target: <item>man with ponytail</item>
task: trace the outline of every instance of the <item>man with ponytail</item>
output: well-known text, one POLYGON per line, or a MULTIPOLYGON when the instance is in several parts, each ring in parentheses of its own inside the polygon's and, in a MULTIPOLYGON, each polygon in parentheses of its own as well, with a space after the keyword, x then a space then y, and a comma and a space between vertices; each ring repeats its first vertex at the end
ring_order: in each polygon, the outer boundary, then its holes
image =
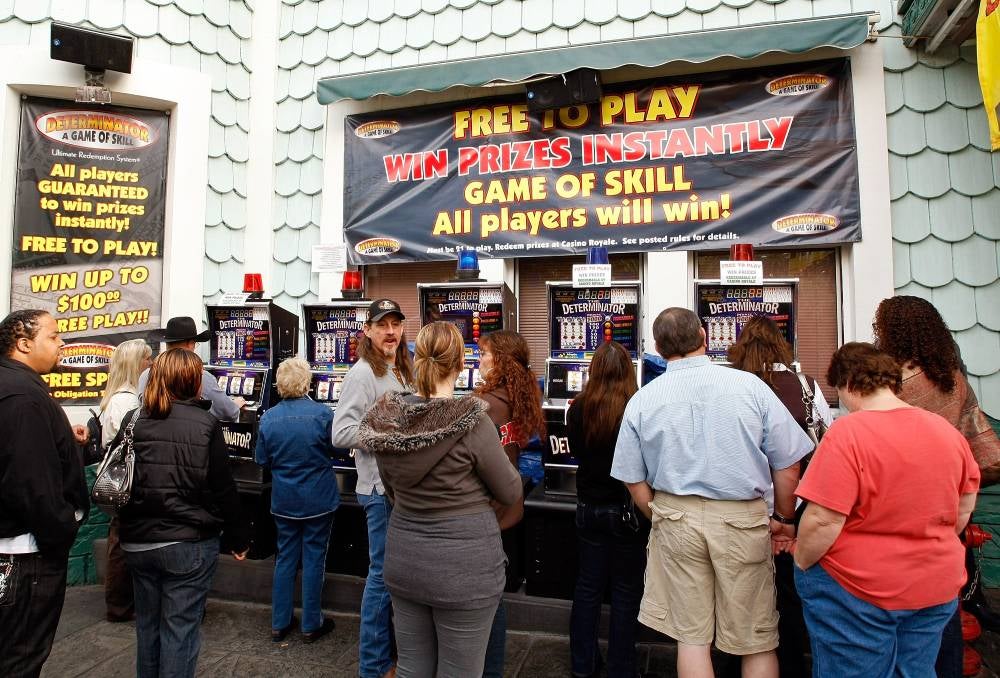
POLYGON ((413 379, 412 361, 406 344, 403 323, 405 317, 398 303, 390 299, 377 299, 370 304, 368 314, 358 346, 358 360, 345 377, 333 423, 332 438, 334 446, 353 449, 358 475, 356 494, 359 503, 365 510, 367 519, 370 563, 362 600, 359 648, 359 678, 381 678, 395 674, 391 651, 391 600, 383 578, 383 567, 386 534, 390 507, 374 456, 359 444, 358 429, 361 420, 379 397, 388 392, 407 390, 413 379))

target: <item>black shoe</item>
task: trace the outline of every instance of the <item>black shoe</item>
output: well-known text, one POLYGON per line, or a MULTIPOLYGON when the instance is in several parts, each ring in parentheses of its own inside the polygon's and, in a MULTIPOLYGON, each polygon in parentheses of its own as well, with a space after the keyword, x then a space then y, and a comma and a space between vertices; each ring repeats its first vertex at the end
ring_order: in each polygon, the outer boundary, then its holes
POLYGON ((1000 633, 1000 614, 990 608, 985 598, 980 600, 968 601, 962 605, 964 609, 974 615, 978 620, 983 628, 994 633, 1000 633))
POLYGON ((320 628, 314 631, 308 632, 303 632, 302 639, 304 643, 309 644, 314 642, 333 631, 335 627, 335 621, 331 618, 324 618, 323 622, 320 628))
POLYGON ((293 616, 288 626, 282 629, 272 629, 271 634, 271 641, 277 643, 284 641, 288 635, 297 625, 297 619, 293 616))

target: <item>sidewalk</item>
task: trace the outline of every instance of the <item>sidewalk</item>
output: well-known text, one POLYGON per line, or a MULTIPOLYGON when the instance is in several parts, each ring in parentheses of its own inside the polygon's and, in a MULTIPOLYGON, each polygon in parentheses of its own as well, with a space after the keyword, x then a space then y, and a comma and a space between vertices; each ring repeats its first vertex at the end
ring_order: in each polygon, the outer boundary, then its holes
MULTIPOLYGON (((254 678, 276 678, 280 676, 350 678, 357 676, 358 616, 348 614, 333 614, 338 626, 331 635, 311 645, 304 645, 294 633, 283 644, 270 643, 270 607, 262 604, 229 601, 211 598, 203 628, 203 642, 199 663, 198 676, 254 678)), ((135 675, 135 651, 134 624, 110 624, 104 620, 103 587, 85 586, 69 589, 52 653, 42 673, 43 678, 127 678, 135 675)), ((567 636, 517 632, 509 632, 507 644, 506 678, 561 678, 569 676, 569 649, 567 636)), ((675 647, 671 642, 642 644, 640 652, 640 668, 663 678, 675 677, 675 647)), ((988 667, 1000 667, 1000 635, 986 633, 976 643, 988 667)), ((997 678, 997 672, 988 668, 980 674, 980 678, 997 678)), ((994 608, 1000 608, 1000 594, 990 593, 994 608)))

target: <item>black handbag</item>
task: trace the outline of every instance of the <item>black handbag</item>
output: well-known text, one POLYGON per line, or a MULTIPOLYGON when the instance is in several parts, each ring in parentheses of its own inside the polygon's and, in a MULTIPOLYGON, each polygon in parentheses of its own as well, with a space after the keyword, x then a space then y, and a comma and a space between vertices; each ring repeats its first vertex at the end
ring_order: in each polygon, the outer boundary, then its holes
POLYGON ((817 419, 813 393, 804 374, 800 372, 795 372, 798 378, 802 389, 802 401, 805 407, 806 432, 816 447, 818 446, 828 427, 822 419, 817 419))
POLYGON ((116 516, 120 508, 127 504, 131 499, 135 470, 135 456, 133 446, 133 428, 139 416, 141 407, 133 411, 131 419, 123 431, 111 444, 108 451, 97 470, 96 477, 91 493, 92 500, 100 509, 109 515, 116 516))

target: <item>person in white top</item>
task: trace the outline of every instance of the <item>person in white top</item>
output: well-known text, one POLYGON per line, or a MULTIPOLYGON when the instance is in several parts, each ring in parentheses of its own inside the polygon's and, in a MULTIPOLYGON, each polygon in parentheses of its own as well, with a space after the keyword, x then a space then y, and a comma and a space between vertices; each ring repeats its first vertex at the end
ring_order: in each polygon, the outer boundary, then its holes
MULTIPOLYGON (((102 429, 101 447, 106 449, 116 435, 126 414, 141 406, 137 387, 139 375, 151 365, 152 349, 144 339, 134 339, 119 344, 115 349, 110 360, 106 390, 100 405, 100 421, 102 429)), ((126 567, 118 536, 118 517, 113 517, 110 523, 107 542, 107 564, 105 584, 106 615, 109 622, 125 622, 134 618, 134 607, 131 575, 126 567)))

